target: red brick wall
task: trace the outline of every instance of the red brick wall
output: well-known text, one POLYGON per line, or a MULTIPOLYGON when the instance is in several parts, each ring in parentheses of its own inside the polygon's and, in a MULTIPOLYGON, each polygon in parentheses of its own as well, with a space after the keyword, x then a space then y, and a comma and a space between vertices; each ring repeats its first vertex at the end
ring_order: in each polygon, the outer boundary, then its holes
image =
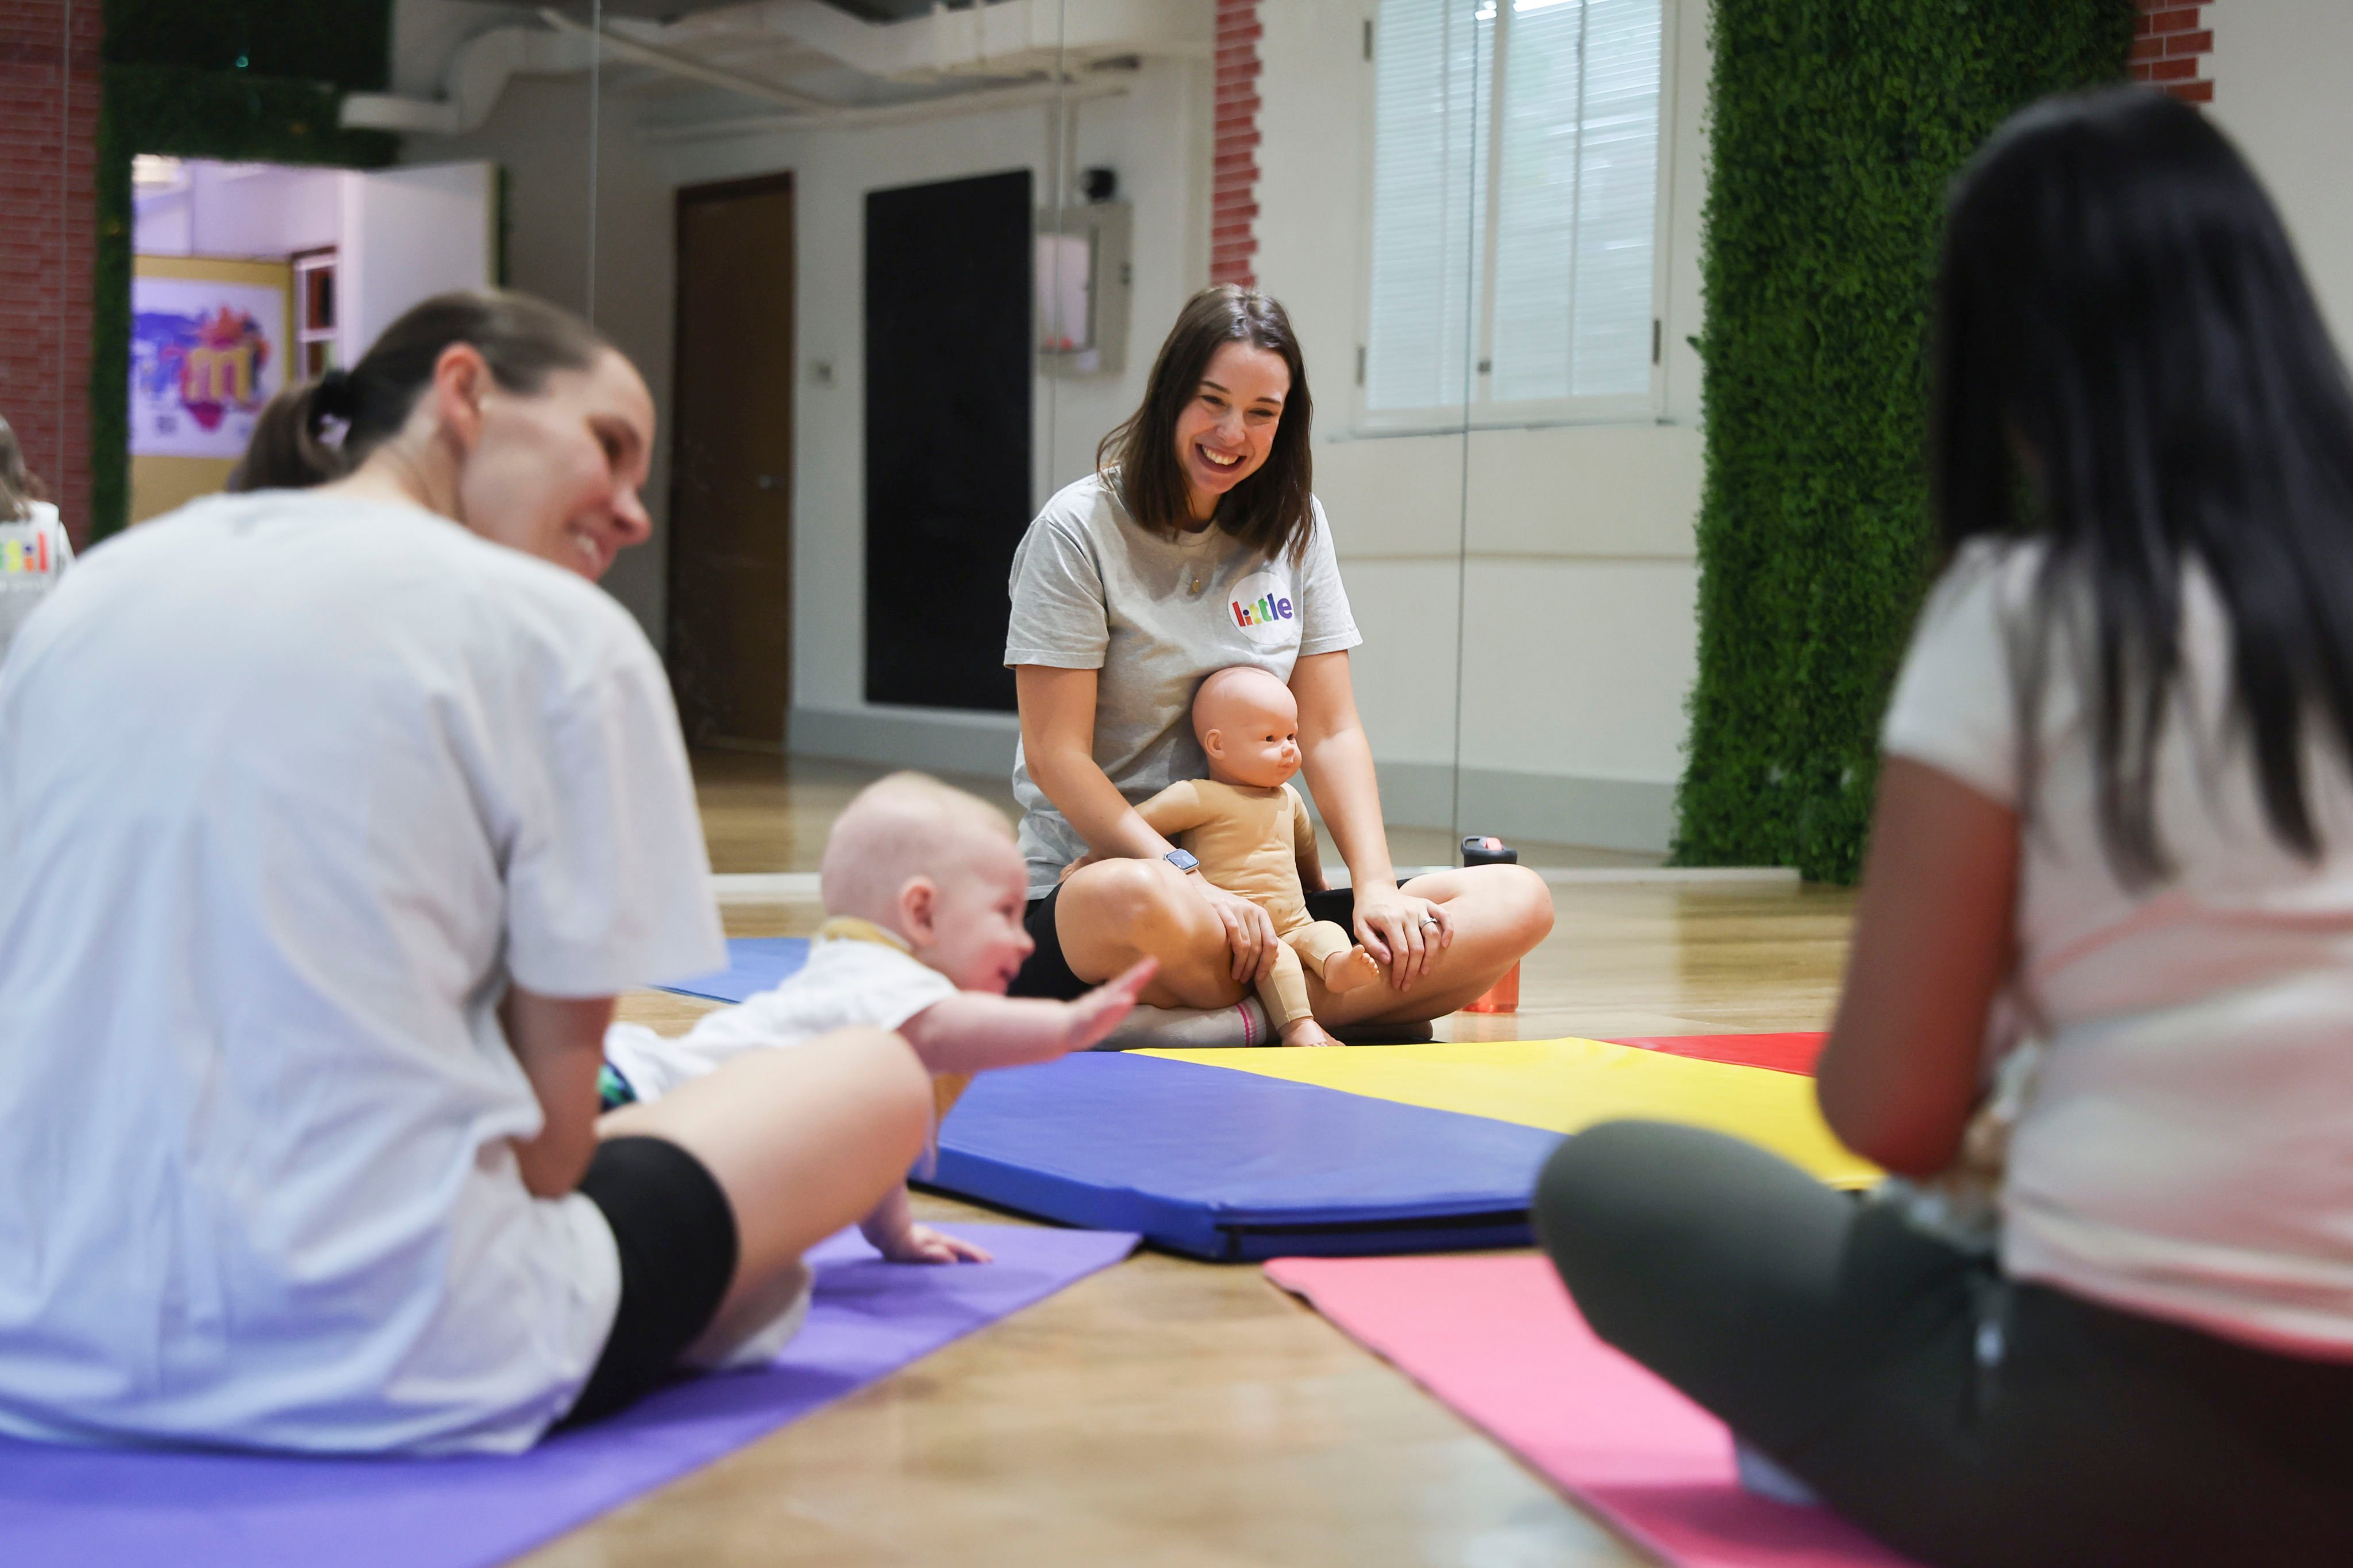
POLYGON ((1260 142, 1257 41, 1261 35, 1258 0, 1219 0, 1217 17, 1210 279, 1255 288, 1257 150, 1260 142))
POLYGON ((0 405, 18 437, 30 468, 49 486, 78 543, 86 542, 89 515, 89 405, 95 226, 94 172, 100 83, 99 70, 102 0, 0 0, 0 405))
POLYGON ((2204 24, 2201 12, 2208 0, 2137 0, 2141 10, 2130 55, 2132 75, 2136 80, 2158 84, 2176 96, 2194 103, 2211 102, 2215 84, 2207 70, 2212 48, 2212 32, 2204 24))

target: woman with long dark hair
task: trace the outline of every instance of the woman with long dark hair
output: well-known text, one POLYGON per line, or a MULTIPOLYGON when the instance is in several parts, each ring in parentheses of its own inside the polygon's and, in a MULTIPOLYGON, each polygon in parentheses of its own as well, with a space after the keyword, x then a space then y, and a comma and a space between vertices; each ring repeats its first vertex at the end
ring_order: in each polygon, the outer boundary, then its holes
POLYGON ((1096 472, 1059 492, 1032 524, 1014 562, 1007 663, 1016 669, 1022 739, 1014 779, 1030 879, 1029 931, 1038 943, 1014 994, 1072 997, 1148 955, 1161 966, 1145 1000, 1166 1008, 1232 1008, 1275 951, 1273 922, 1255 903, 1212 885, 1134 808, 1166 784, 1208 774, 1188 714, 1201 679, 1221 667, 1255 664, 1282 678, 1297 700, 1303 772, 1352 876, 1352 889, 1324 892, 1314 868, 1303 865, 1315 917, 1350 926, 1388 979, 1334 995, 1307 981, 1315 1022, 1328 1026, 1420 1025, 1472 1001, 1546 934, 1553 914, 1545 884, 1521 868, 1492 867, 1430 874, 1398 886, 1388 857, 1372 757, 1355 704, 1347 651, 1360 642, 1337 572, 1329 524, 1311 489, 1311 400, 1303 359, 1282 306, 1265 295, 1227 285, 1202 290, 1185 308, 1155 360, 1142 406, 1103 442, 1096 472))
POLYGON ((1942 1564, 2353 1562, 2353 395, 2277 216, 2239 154, 2199 112, 2143 89, 2049 100, 2010 121, 1954 186, 1938 290, 1931 455, 1947 565, 1922 618, 1884 723, 1885 767, 1845 989, 1818 1075, 1821 1110, 1848 1144, 1902 1175, 1930 1179, 2006 1136, 1994 1235, 1973 1247, 1894 1199, 1857 1205, 1748 1145, 1698 1131, 1620 1122, 1570 1140, 1547 1167, 1537 1199, 1542 1237, 1596 1331, 1666 1376, 1839 1510, 1922 1561, 1942 1564), (1994 1056, 2004 1092, 1986 1104, 1994 1056))

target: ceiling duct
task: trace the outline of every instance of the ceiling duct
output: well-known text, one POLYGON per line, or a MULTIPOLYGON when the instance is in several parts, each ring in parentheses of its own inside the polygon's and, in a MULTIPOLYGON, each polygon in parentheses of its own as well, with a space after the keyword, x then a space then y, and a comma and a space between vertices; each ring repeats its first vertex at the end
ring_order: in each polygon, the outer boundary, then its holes
MULTIPOLYGON (((1029 91, 1020 82, 1053 83, 1105 62, 1158 57, 1208 58, 1213 53, 1214 0, 1002 0, 955 9, 938 3, 925 15, 892 21, 868 21, 820 0, 767 0, 701 9, 665 23, 608 18, 602 36, 567 13, 543 10, 544 27, 502 25, 460 45, 444 74, 438 100, 358 93, 345 99, 342 121, 349 127, 447 135, 470 133, 488 119, 509 80, 516 75, 578 73, 598 59, 619 60, 732 92, 786 111, 760 118, 760 128, 854 124, 993 106, 1008 94, 1029 91), (934 99, 922 106, 849 105, 823 100, 733 65, 746 47, 782 44, 822 57, 881 83, 970 88, 962 100, 934 99)), ((663 6, 664 0, 645 0, 638 11, 663 6)))

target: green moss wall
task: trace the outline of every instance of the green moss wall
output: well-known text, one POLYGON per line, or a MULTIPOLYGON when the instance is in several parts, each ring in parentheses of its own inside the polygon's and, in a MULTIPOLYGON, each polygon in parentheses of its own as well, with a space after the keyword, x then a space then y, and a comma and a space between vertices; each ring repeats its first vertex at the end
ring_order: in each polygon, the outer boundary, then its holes
POLYGON ((1811 879, 1851 882, 1860 871, 1876 771, 1875 730, 1929 571, 1924 355, 1940 206, 1947 182, 1990 131, 2016 108, 2054 90, 2124 79, 2135 11, 2130 0, 1715 0, 1712 174, 1704 217, 1706 475, 1700 524, 1700 656, 1674 857, 1679 864, 1794 865, 1811 879))

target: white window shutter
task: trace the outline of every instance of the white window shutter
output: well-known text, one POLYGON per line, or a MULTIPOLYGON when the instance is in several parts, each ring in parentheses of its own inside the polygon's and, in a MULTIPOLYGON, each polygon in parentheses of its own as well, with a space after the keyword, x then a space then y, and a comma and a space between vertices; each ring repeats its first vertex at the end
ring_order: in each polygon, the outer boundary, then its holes
POLYGON ((1512 0, 1497 63, 1496 0, 1382 0, 1377 54, 1372 309, 1367 348, 1367 409, 1374 411, 1456 408, 1474 384, 1466 374, 1483 301, 1474 300, 1488 226, 1491 102, 1504 116, 1493 150, 1494 262, 1487 407, 1644 393, 1650 388, 1662 40, 1662 0, 1512 0))
POLYGON ((1660 0, 1585 0, 1586 14, 1574 331, 1569 390, 1572 395, 1641 394, 1650 386, 1660 124, 1662 26, 1660 0))
POLYGON ((1471 284, 1479 276, 1493 21, 1481 19, 1479 0, 1382 0, 1377 34, 1374 232, 1366 402, 1374 410, 1459 406, 1465 395, 1469 342, 1475 322, 1471 284))

